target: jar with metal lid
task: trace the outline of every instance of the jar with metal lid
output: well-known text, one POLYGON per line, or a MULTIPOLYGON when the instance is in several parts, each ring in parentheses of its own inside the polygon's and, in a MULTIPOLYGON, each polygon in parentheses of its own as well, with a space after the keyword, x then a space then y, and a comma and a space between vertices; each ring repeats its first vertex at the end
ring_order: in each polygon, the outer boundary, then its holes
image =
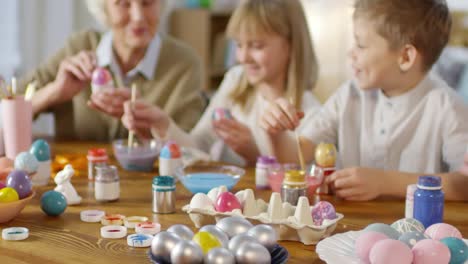
POLYGON ((152 186, 153 198, 153 212, 156 213, 166 214, 169 213, 174 213, 175 211, 176 194, 175 191, 176 190, 175 185, 175 179, 171 176, 157 176, 153 178, 152 186))
POLYGON ((304 171, 293 170, 285 173, 285 177, 282 186, 281 190, 281 194, 283 202, 287 202, 295 206, 301 196, 307 196, 307 184, 305 175, 304 171))
POLYGON ((120 181, 117 168, 114 166, 100 166, 96 167, 95 190, 95 200, 103 202, 109 202, 118 200, 120 196, 120 181))
POLYGON ((88 150, 88 156, 87 154, 88 164, 88 180, 93 181, 96 173, 96 168, 102 166, 107 166, 108 162, 108 158, 107 154, 106 149, 100 148, 95 148, 97 149, 92 149, 88 150))

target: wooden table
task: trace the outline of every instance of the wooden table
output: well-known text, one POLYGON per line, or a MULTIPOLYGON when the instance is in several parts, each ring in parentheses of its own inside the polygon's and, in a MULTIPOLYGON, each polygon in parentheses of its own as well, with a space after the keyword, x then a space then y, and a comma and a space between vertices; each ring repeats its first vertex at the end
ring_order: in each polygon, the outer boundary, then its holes
MULTIPOLYGON (((114 203, 97 203, 94 198, 92 183, 88 183, 86 176, 74 177, 72 181, 76 189, 83 198, 82 204, 78 206, 69 206, 63 215, 56 217, 48 217, 41 211, 39 201, 42 194, 47 191, 56 187, 51 180, 48 186, 36 189, 36 195, 31 202, 15 220, 5 224, 0 224, 0 228, 19 226, 27 227, 30 231, 30 236, 27 240, 19 242, 12 242, 0 240, 0 263, 113 263, 149 263, 147 256, 147 249, 138 249, 127 247, 125 239, 115 240, 100 239, 100 224, 86 223, 80 221, 79 211, 90 209, 100 209, 110 213, 120 213, 128 216, 137 215, 149 216, 150 220, 160 222, 164 230, 174 224, 185 224, 195 230, 194 226, 187 215, 181 211, 181 207, 189 202, 191 195, 183 186, 177 184, 177 210, 176 214, 162 215, 152 214, 151 207, 152 200, 151 189, 152 178, 157 173, 131 173, 120 169, 121 185, 121 197, 119 201, 114 203)), ((339 222, 335 233, 345 232, 351 230, 358 230, 371 223, 377 222, 390 223, 404 217, 404 200, 383 200, 361 203, 342 201, 332 197, 320 197, 331 202, 336 206, 337 211, 344 214, 345 218, 339 222)), ((315 246, 304 246, 300 242, 280 242, 290 253, 289 263, 322 263, 315 252, 315 246)), ((445 212, 445 221, 459 228, 464 237, 468 237, 468 208, 466 204, 447 202, 445 212)), ((52 149, 55 154, 64 154, 79 153, 85 155, 90 147, 106 147, 111 154, 111 146, 75 142, 69 143, 53 143, 52 149)), ((235 188, 235 191, 254 187, 254 169, 248 169, 246 174, 235 188)), ((269 191, 256 192, 256 196, 268 201, 270 195, 269 191)))

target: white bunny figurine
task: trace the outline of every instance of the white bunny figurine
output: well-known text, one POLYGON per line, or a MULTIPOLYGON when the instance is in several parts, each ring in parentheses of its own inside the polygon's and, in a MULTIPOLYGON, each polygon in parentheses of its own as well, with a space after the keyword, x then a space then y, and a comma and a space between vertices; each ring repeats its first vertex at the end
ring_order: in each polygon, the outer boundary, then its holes
POLYGON ((62 171, 58 172, 54 180, 57 185, 56 189, 54 190, 61 193, 65 196, 68 205, 73 205, 80 204, 82 199, 78 194, 75 189, 71 183, 71 179, 74 174, 74 170, 72 166, 69 164, 65 166, 65 167, 62 171))

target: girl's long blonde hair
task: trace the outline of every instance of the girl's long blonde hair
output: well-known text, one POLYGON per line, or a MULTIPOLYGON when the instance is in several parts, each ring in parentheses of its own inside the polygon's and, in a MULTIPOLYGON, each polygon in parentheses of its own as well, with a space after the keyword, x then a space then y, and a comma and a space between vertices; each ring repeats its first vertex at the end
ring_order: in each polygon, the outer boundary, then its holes
MULTIPOLYGON (((290 56, 287 77, 285 96, 293 99, 297 107, 300 108, 304 91, 311 89, 315 86, 318 76, 318 66, 316 58, 303 9, 299 0, 243 0, 240 5, 234 12, 229 22, 227 29, 227 33, 229 37, 234 38, 242 32, 255 35, 259 32, 266 33, 275 33, 287 39, 290 44, 290 56)), ((254 90, 244 73, 241 81, 236 89, 230 95, 235 104, 240 104, 244 110, 249 107, 249 100, 254 90)))

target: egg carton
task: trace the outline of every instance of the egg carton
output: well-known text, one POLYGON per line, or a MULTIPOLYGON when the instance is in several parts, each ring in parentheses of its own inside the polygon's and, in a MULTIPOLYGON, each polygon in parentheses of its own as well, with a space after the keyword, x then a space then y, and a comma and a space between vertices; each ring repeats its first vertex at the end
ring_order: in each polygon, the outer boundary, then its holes
POLYGON ((237 216, 245 218, 255 225, 260 224, 265 224, 269 225, 275 229, 278 235, 278 240, 299 241, 306 245, 315 245, 322 239, 331 235, 335 229, 339 220, 343 218, 343 214, 336 213, 337 217, 332 220, 324 219, 322 225, 315 225, 311 213, 313 206, 310 206, 307 197, 300 197, 297 207, 283 201, 279 193, 272 193, 269 204, 261 199, 255 199, 253 190, 248 189, 237 192, 235 195, 242 205, 243 211, 236 209, 231 212, 217 212, 214 208, 214 202, 220 193, 227 191, 226 187, 222 186, 211 190, 208 194, 198 193, 193 197, 190 204, 183 206, 182 210, 188 214, 190 218, 197 228, 207 225, 215 224, 224 217, 237 216))

